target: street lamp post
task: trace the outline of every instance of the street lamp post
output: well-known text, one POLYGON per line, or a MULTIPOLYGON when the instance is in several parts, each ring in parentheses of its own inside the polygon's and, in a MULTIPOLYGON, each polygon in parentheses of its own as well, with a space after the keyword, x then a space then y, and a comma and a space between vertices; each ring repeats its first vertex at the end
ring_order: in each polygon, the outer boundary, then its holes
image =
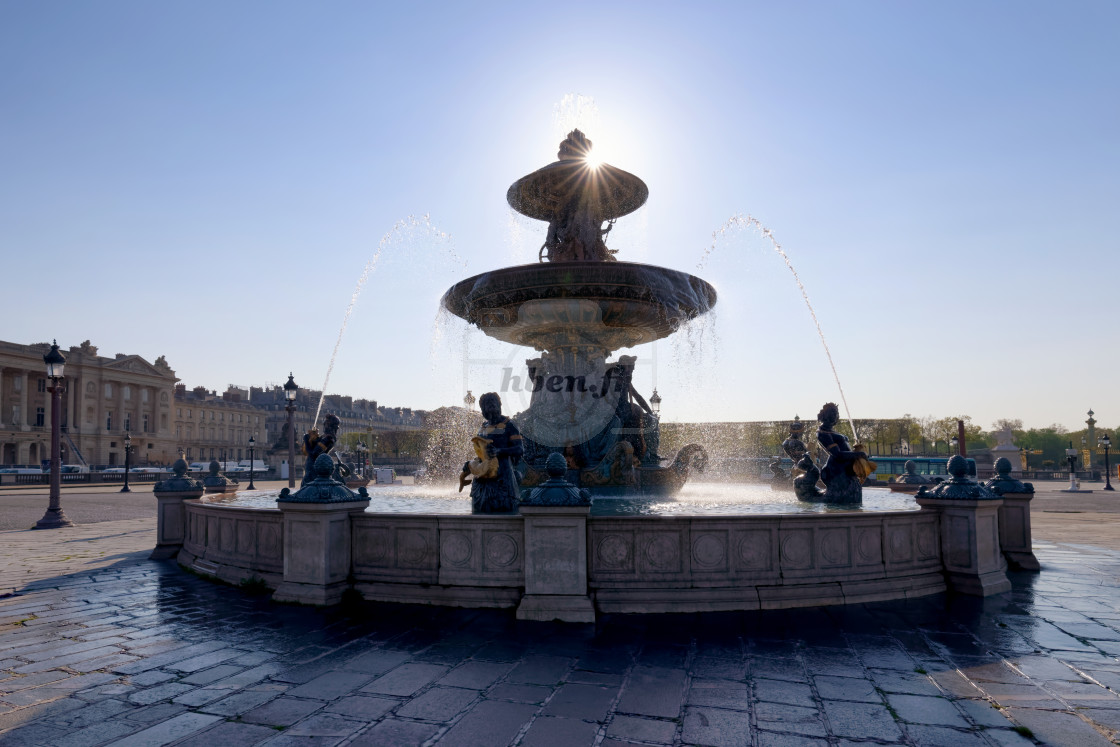
POLYGON ((73 522, 66 517, 61 507, 60 485, 61 481, 61 418, 61 396, 64 390, 63 384, 65 359, 58 349, 56 340, 43 359, 47 367, 47 374, 51 381, 49 391, 51 395, 51 437, 50 470, 49 505, 44 515, 35 525, 34 529, 46 529, 73 526, 73 522))
POLYGON ((959 443, 959 439, 957 436, 953 436, 949 441, 950 451, 950 457, 954 451, 957 451, 959 443))
POLYGON ((252 490, 255 489, 254 482, 254 459, 255 437, 250 436, 248 443, 250 466, 250 472, 248 490, 252 490))
POLYGON ((124 484, 120 492, 124 493, 131 492, 129 485, 130 459, 131 445, 131 440, 130 433, 126 431, 124 439, 125 462, 124 469, 124 484))
POLYGON ((1112 491, 1115 489, 1111 486, 1110 477, 1110 466, 1109 453, 1111 442, 1109 435, 1105 433, 1098 439, 1098 446, 1104 449, 1105 462, 1106 484, 1103 490, 1112 491))
POLYGON ((1070 485, 1068 489, 1069 492, 1078 492, 1078 487, 1076 481, 1076 472, 1077 450, 1073 448, 1073 443, 1070 439, 1069 446, 1065 451, 1067 462, 1068 460, 1070 485))
POLYGON ((662 400, 656 388, 655 388, 649 401, 650 407, 655 416, 659 416, 662 400))
POLYGON ((295 441, 294 422, 295 402, 298 391, 298 386, 294 381, 292 373, 290 372, 289 379, 283 386, 288 416, 289 441, 288 448, 289 481, 288 488, 295 488, 295 441))

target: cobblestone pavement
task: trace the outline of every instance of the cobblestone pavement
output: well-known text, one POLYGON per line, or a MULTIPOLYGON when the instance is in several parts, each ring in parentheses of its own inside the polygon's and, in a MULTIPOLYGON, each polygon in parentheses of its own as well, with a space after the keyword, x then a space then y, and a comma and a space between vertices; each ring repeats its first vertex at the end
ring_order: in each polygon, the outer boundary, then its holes
POLYGON ((326 610, 276 604, 248 589, 229 588, 189 575, 169 562, 148 561, 151 521, 135 520, 49 532, 0 532, 1 561, 25 567, 13 595, 0 599, 0 745, 270 745, 603 745, 848 745, 858 743, 926 745, 1108 745, 1120 721, 1120 553, 1089 547, 1041 543, 1042 574, 1015 574, 1013 593, 986 600, 937 596, 919 600, 803 610, 675 616, 605 616, 596 627, 517 622, 509 612, 366 604, 326 610), (72 543, 85 549, 53 567, 48 561, 72 543))

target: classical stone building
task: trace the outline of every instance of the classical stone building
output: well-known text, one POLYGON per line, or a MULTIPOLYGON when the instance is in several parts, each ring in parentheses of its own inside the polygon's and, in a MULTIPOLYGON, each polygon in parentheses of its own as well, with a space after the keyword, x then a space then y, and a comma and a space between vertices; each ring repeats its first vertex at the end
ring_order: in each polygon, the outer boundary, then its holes
MULTIPOLYGON (((99 356, 98 349, 87 341, 66 351, 66 372, 61 414, 63 464, 115 465, 124 464, 124 434, 131 433, 135 464, 172 459, 171 403, 176 376, 161 355, 153 364, 138 355, 99 356)), ((50 347, 49 343, 25 345, 0 341, 0 464, 38 465, 49 457, 51 406, 43 357, 50 347)))
POLYGON ((248 391, 231 386, 222 394, 199 387, 187 391, 185 384, 176 386, 174 401, 174 438, 177 451, 181 451, 188 462, 215 460, 233 462, 248 458, 248 440, 252 436, 261 448, 255 452, 254 458, 261 459, 271 437, 265 412, 248 401, 248 391))
MULTIPOLYGON (((423 427, 426 413, 408 408, 379 407, 377 401, 338 395, 326 395, 319 418, 319 424, 328 412, 337 416, 341 419, 340 434, 353 433, 375 434, 382 432, 418 430, 423 427)), ((286 402, 281 385, 268 388, 250 388, 249 395, 253 404, 267 415, 267 430, 271 437, 270 445, 274 453, 281 456, 286 455, 287 443, 287 419, 286 402)), ((297 392, 296 409, 293 416, 298 450, 302 435, 310 430, 322 395, 321 391, 302 388, 297 392)))
MULTIPOLYGON (((161 355, 153 364, 138 355, 99 356, 97 348, 86 341, 63 352, 67 363, 61 414, 63 463, 98 467, 124 465, 124 434, 131 435, 132 465, 171 465, 181 452, 189 461, 225 460, 233 462, 248 458, 248 438, 255 437, 258 459, 267 458, 269 448, 281 442, 286 457, 286 414, 282 387, 229 387, 221 394, 203 387, 186 389, 161 355)), ((25 345, 0 341, 0 465, 38 466, 50 456, 50 396, 43 357, 51 346, 47 343, 25 345)), ((331 412, 342 419, 341 433, 393 432, 422 428, 425 413, 405 408, 381 407, 374 401, 338 395, 327 395, 320 417, 331 412)), ((297 438, 310 429, 322 392, 300 388, 295 416, 297 438)))

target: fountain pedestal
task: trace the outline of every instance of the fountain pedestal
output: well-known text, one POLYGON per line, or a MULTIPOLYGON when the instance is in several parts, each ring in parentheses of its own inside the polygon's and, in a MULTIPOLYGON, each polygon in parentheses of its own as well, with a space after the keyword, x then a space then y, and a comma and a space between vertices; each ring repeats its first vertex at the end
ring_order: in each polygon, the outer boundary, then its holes
POLYGON ((967 476, 968 465, 963 457, 955 456, 949 460, 948 471, 954 477, 930 489, 923 485, 917 494, 916 501, 923 510, 931 510, 939 513, 942 560, 949 587, 956 592, 978 596, 988 596, 1008 592, 1011 587, 1000 545, 999 514, 1003 501, 998 495, 967 476))
POLYGON ((516 611, 516 618, 527 620, 594 623, 595 611, 587 590, 587 562, 586 523, 590 507, 544 507, 522 506, 520 512, 525 517, 524 524, 526 554, 525 563, 525 594, 516 611))
POLYGON ((1030 516, 1030 503, 1034 496, 1034 488, 1032 483, 1019 481, 1012 476, 1012 463, 1009 459, 1002 457, 995 462, 997 474, 986 482, 985 486, 1003 498, 1003 505, 999 510, 999 532, 1001 549, 1009 565, 1016 570, 1039 571, 1041 566, 1033 553, 1030 516))
POLYGON ((362 514, 369 504, 369 498, 363 487, 357 494, 331 477, 334 467, 333 460, 324 453, 314 463, 316 478, 295 493, 284 490, 276 502, 283 515, 283 580, 275 589, 273 600, 315 605, 330 605, 340 602, 344 593, 350 588, 352 516, 362 514))
POLYGON ((153 487, 153 493, 157 501, 157 545, 150 554, 150 559, 166 559, 176 557, 185 542, 187 524, 184 500, 202 497, 204 489, 202 483, 186 476, 187 466, 185 460, 180 458, 172 466, 174 477, 157 482, 153 487))
POLYGON ((532 491, 518 509, 524 520, 525 566, 525 593, 516 612, 517 619, 591 623, 595 621, 595 610, 588 593, 587 517, 590 511, 590 495, 586 489, 579 489, 565 479, 566 463, 563 455, 554 452, 546 459, 546 470, 551 478, 532 491))

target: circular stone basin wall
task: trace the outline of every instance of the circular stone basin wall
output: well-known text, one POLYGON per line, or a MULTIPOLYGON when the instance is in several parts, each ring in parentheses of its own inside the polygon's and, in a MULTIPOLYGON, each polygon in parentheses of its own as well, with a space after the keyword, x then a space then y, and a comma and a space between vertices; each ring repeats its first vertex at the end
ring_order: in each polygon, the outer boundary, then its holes
MULTIPOLYGON (((599 612, 679 612, 767 609, 876 601, 933 594, 946 590, 937 511, 921 510, 738 515, 595 515, 580 517, 586 551, 586 592, 599 612)), ((385 513, 371 511, 347 514, 352 587, 369 600, 476 607, 516 607, 525 594, 527 557, 542 549, 526 546, 526 516, 517 515, 481 515, 385 513)), ((204 499, 185 501, 187 533, 178 560, 191 570, 235 583, 258 578, 273 589, 284 579, 285 514, 279 508, 247 508, 204 499)))

